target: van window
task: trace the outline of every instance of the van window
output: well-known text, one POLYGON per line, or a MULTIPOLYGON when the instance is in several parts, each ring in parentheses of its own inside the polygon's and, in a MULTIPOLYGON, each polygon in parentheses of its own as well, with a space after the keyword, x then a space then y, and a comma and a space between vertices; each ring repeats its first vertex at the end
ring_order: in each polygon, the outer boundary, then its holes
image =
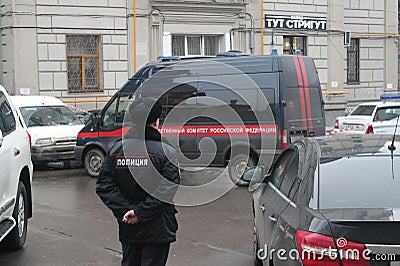
MULTIPOLYGON (((257 105, 258 94, 256 89, 241 89, 239 93, 220 85, 209 82, 199 82, 199 86, 198 90, 199 96, 205 96, 213 98, 220 100, 231 107, 238 115, 241 119, 243 121, 247 123, 257 123, 257 119, 255 115, 255 110, 253 110, 257 105), (245 100, 242 98, 244 96, 245 100), (252 105, 251 107, 249 103, 252 105)), ((236 122, 228 120, 237 120, 232 116, 227 115, 226 120, 222 122, 236 122)), ((201 119, 204 120, 205 118, 201 119)))
MULTIPOLYGON (((173 109, 179 104, 190 98, 195 97, 197 89, 193 85, 189 84, 181 84, 171 89, 162 96, 159 100, 163 107, 163 112, 161 118, 161 120, 165 118, 170 112, 173 109)), ((184 106, 181 107, 184 108, 184 106)))
POLYGON ((262 95, 258 97, 257 112, 261 112, 264 116, 269 114, 269 110, 266 109, 263 105, 265 104, 265 100, 268 102, 270 110, 271 110, 273 117, 267 117, 268 122, 272 121, 272 118, 275 122, 277 120, 276 117, 277 116, 276 111, 275 89, 273 88, 261 88, 262 95), (264 99, 261 97, 265 97, 264 99))
POLYGON ((121 127, 124 119, 125 112, 133 96, 134 95, 118 95, 118 96, 114 98, 112 102, 103 113, 101 119, 101 125, 103 129, 110 130, 120 127, 121 127))
POLYGON ((322 103, 323 101, 321 98, 320 88, 311 87, 309 90, 311 106, 311 112, 312 118, 316 119, 317 118, 322 118, 323 116, 323 107, 322 103))
MULTIPOLYGON (((300 102, 301 97, 300 92, 298 88, 287 88, 283 94, 283 98, 286 102, 286 116, 288 121, 298 120, 302 120, 302 106, 300 102)), ((322 102, 321 96, 319 88, 309 88, 309 92, 311 107, 311 118, 319 118, 323 117, 322 102)), ((304 94, 304 105, 306 105, 306 99, 304 94)))

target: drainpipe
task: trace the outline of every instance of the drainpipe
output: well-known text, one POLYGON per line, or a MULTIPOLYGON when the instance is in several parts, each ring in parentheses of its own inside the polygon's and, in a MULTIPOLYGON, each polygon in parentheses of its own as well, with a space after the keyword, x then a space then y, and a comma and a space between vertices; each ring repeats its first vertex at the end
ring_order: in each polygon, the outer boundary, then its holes
POLYGON ((265 28, 264 17, 265 15, 264 14, 265 10, 264 12, 264 0, 261 0, 261 55, 264 55, 265 51, 264 44, 264 26, 265 28))
POLYGON ((137 69, 137 6, 137 0, 134 0, 134 34, 133 38, 134 38, 133 42, 134 46, 134 73, 136 73, 137 69))

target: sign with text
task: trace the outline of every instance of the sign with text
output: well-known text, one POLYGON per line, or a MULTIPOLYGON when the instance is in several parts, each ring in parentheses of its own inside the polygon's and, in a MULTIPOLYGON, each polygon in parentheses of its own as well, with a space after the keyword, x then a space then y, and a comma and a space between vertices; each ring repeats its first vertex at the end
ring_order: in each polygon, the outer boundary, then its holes
POLYGON ((289 16, 269 15, 265 15, 265 28, 282 29, 287 29, 310 30, 327 30, 327 19, 320 17, 298 16, 289 16))

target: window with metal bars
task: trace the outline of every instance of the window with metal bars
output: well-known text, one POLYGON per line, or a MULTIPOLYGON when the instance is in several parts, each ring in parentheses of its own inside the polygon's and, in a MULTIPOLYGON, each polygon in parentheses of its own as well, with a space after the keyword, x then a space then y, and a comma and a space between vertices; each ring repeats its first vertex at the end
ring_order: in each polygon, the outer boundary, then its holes
POLYGON ((97 35, 66 35, 67 55, 68 86, 68 91, 74 93, 87 92, 96 92, 101 91, 100 84, 99 41, 100 37, 97 35))
POLYGON ((359 84, 360 80, 360 41, 361 40, 352 38, 350 46, 347 49, 347 83, 350 84, 359 84))

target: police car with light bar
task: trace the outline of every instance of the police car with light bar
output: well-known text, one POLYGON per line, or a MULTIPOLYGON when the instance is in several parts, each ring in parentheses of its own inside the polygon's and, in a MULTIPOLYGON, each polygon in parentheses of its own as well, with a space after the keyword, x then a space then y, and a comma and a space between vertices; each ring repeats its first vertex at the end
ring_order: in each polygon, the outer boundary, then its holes
POLYGON ((395 94, 391 95, 381 95, 381 102, 375 102, 363 103, 359 105, 350 113, 346 116, 337 117, 335 123, 335 130, 336 132, 352 134, 393 134, 394 132, 397 120, 400 114, 400 94, 395 94))

